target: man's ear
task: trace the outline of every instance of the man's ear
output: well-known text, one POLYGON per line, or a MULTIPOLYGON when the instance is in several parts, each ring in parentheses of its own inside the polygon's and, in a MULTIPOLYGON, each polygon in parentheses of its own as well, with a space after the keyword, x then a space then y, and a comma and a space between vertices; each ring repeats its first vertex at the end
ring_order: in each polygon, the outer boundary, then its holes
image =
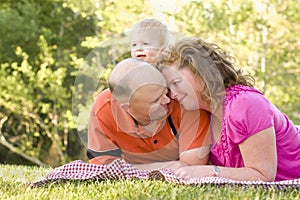
POLYGON ((128 104, 130 103, 124 103, 120 104, 121 108, 128 112, 129 112, 130 105, 128 104))

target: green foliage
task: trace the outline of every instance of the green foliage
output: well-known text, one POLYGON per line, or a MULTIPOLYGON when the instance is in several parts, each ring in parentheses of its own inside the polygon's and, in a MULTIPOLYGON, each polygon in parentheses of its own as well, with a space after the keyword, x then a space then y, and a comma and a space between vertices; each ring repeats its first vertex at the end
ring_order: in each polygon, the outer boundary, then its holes
MULTIPOLYGON (((86 27, 91 27, 91 20, 77 16, 68 8, 62 6, 62 2, 58 1, 41 1, 25 0, 26 1, 11 2, 8 7, 1 9, 1 26, 6 28, 0 30, 6 35, 0 48, 1 74, 0 114, 3 119, 1 126, 1 133, 12 146, 15 152, 24 154, 48 164, 55 166, 65 162, 69 159, 67 149, 71 140, 69 136, 75 135, 76 132, 72 114, 71 99, 71 93, 76 74, 74 72, 78 70, 82 62, 80 57, 86 55, 88 51, 80 46, 80 41, 84 40, 84 36, 93 34, 92 30, 86 27), (85 30, 81 34, 79 30, 85 30), (12 22, 7 25, 7 21, 12 22)), ((77 147, 82 148, 80 144, 77 147)))
MULTIPOLYGON (((88 118, 89 107, 93 100, 95 91, 100 90, 106 87, 106 80, 113 65, 117 60, 115 58, 116 52, 112 52, 111 45, 100 45, 101 52, 91 64, 95 64, 100 58, 104 73, 94 71, 92 76, 84 74, 85 82, 74 86, 77 75, 82 75, 79 70, 85 65, 91 50, 112 36, 128 30, 133 23, 150 12, 141 0, 125 2, 109 1, 57 0, 29 0, 15 1, 5 0, 0 7, 0 36, 0 65, 0 109, 0 129, 1 143, 12 151, 37 164, 44 163, 53 166, 57 166, 70 160, 77 159, 85 160, 85 147, 77 133, 76 126, 83 125, 86 129, 88 118), (80 123, 74 120, 73 114, 79 113, 84 110, 80 123), (122 13, 127 16, 123 18, 111 13, 122 13), (72 108, 72 93, 76 95, 72 108)), ((115 40, 115 50, 126 53, 128 50, 118 47, 119 40, 115 40)))
POLYGON ((170 183, 158 181, 134 180, 120 180, 92 181, 93 180, 82 182, 78 181, 62 182, 55 184, 49 183, 48 186, 36 188, 26 185, 26 183, 39 180, 51 169, 47 168, 27 167, 22 166, 2 165, 0 168, 0 191, 1 199, 56 199, 130 199, 128 200, 137 199, 172 199, 176 200, 195 199, 205 199, 209 200, 222 199, 233 199, 231 200, 243 199, 299 199, 300 195, 298 189, 290 189, 278 191, 271 188, 267 189, 250 187, 246 188, 230 186, 231 185, 216 186, 210 185, 192 186, 178 185, 170 183))
POLYGON ((71 120, 73 114, 69 111, 63 113, 59 113, 60 110, 64 110, 68 105, 67 100, 71 97, 65 88, 62 87, 66 72, 65 68, 51 69, 54 60, 51 56, 51 52, 45 49, 47 45, 41 36, 39 43, 42 52, 48 52, 47 56, 41 54, 39 56, 44 62, 40 64, 40 69, 33 70, 34 66, 29 63, 29 57, 19 46, 16 51, 16 55, 22 58, 22 62, 19 64, 15 62, 10 64, 2 64, 0 69, 3 76, 0 77, 1 81, 0 90, 3 91, 0 95, 1 103, 1 115, 6 116, 8 120, 3 126, 1 131, 3 135, 11 141, 18 147, 20 151, 24 152, 28 155, 35 157, 39 157, 44 156, 42 151, 46 146, 52 144, 47 144, 48 139, 57 147, 64 147, 59 137, 63 137, 64 132, 75 127, 71 120))
POLYGON ((299 61, 300 57, 300 49, 298 33, 300 29, 299 21, 300 17, 299 7, 297 1, 277 1, 273 0, 265 1, 254 1, 250 0, 242 1, 229 1, 222 0, 218 1, 193 1, 182 7, 180 12, 177 12, 175 16, 179 27, 179 32, 198 37, 201 37, 218 44, 230 53, 236 57, 236 65, 241 67, 247 72, 253 75, 257 81, 256 87, 262 91, 281 111, 286 113, 295 124, 300 124, 300 116, 299 112, 300 104, 300 95, 299 91, 300 79, 299 61))

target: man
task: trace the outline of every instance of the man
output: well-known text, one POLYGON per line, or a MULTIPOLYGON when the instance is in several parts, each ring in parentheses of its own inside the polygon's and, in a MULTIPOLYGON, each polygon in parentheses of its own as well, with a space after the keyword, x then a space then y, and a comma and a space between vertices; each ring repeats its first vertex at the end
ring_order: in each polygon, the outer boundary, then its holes
POLYGON ((209 151, 211 142, 210 139, 208 113, 202 110, 188 112, 183 110, 177 102, 169 99, 166 81, 160 72, 150 64, 141 60, 130 58, 122 61, 115 66, 108 80, 109 88, 102 92, 97 98, 93 106, 89 120, 88 141, 88 152, 89 162, 95 164, 107 164, 112 162, 113 160, 121 158, 137 167, 141 169, 148 169, 169 168, 174 170, 183 165, 207 164, 209 151))

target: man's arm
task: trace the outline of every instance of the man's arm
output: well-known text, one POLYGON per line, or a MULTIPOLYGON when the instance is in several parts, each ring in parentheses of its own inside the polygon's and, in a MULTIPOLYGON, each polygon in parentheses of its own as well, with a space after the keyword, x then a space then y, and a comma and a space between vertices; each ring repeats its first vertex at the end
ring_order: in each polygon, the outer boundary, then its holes
POLYGON ((208 164, 209 154, 212 142, 211 137, 209 115, 207 111, 201 110, 197 110, 195 111, 184 111, 180 125, 179 140, 180 161, 188 164, 189 165, 204 165, 208 164))
POLYGON ((208 162, 209 154, 211 146, 212 145, 207 145, 200 148, 194 149, 181 153, 180 160, 172 161, 161 162, 157 162, 146 164, 134 164, 132 165, 141 170, 154 170, 164 168, 168 168, 172 170, 173 171, 177 170, 179 167, 191 165, 200 165, 207 164, 208 162))
POLYGON ((183 162, 179 161, 168 161, 164 162, 157 162, 146 164, 133 164, 133 166, 141 170, 155 170, 164 168, 168 168, 174 171, 180 167, 185 166, 187 166, 187 164, 183 162))
POLYGON ((192 149, 181 153, 180 156, 180 161, 189 165, 203 165, 208 164, 209 154, 211 147, 211 145, 206 145, 199 148, 192 149))
POLYGON ((101 152, 98 152, 91 149, 87 149, 87 155, 90 164, 97 164, 101 165, 110 163, 117 159, 121 158, 120 157, 117 153, 116 151, 114 154, 114 150, 101 152), (116 154, 115 156, 113 155, 116 154))
POLYGON ((100 126, 96 115, 95 114, 94 109, 93 107, 90 113, 90 116, 88 128, 88 139, 87 150, 87 154, 89 161, 89 163, 94 164, 108 164, 117 159, 121 158, 121 150, 103 134, 102 130, 100 126))

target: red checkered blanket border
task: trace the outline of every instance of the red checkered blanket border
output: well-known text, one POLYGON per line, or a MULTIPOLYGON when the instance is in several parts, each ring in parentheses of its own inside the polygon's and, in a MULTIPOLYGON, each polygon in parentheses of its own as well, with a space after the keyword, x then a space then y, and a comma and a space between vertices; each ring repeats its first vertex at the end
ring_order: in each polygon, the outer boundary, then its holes
POLYGON ((280 189, 296 188, 300 188, 300 178, 291 180, 273 182, 253 181, 237 181, 220 177, 204 177, 194 178, 187 181, 180 179, 174 175, 172 171, 168 169, 150 170, 140 170, 127 163, 123 160, 118 159, 110 164, 106 165, 98 165, 85 163, 79 159, 61 166, 54 169, 50 172, 43 178, 35 182, 29 183, 32 186, 42 186, 48 183, 52 182, 56 182, 70 180, 101 180, 112 179, 116 180, 123 179, 131 179, 154 180, 160 180, 173 183, 187 185, 203 185, 208 184, 220 186, 223 185, 234 185, 247 187, 250 186, 280 189))

